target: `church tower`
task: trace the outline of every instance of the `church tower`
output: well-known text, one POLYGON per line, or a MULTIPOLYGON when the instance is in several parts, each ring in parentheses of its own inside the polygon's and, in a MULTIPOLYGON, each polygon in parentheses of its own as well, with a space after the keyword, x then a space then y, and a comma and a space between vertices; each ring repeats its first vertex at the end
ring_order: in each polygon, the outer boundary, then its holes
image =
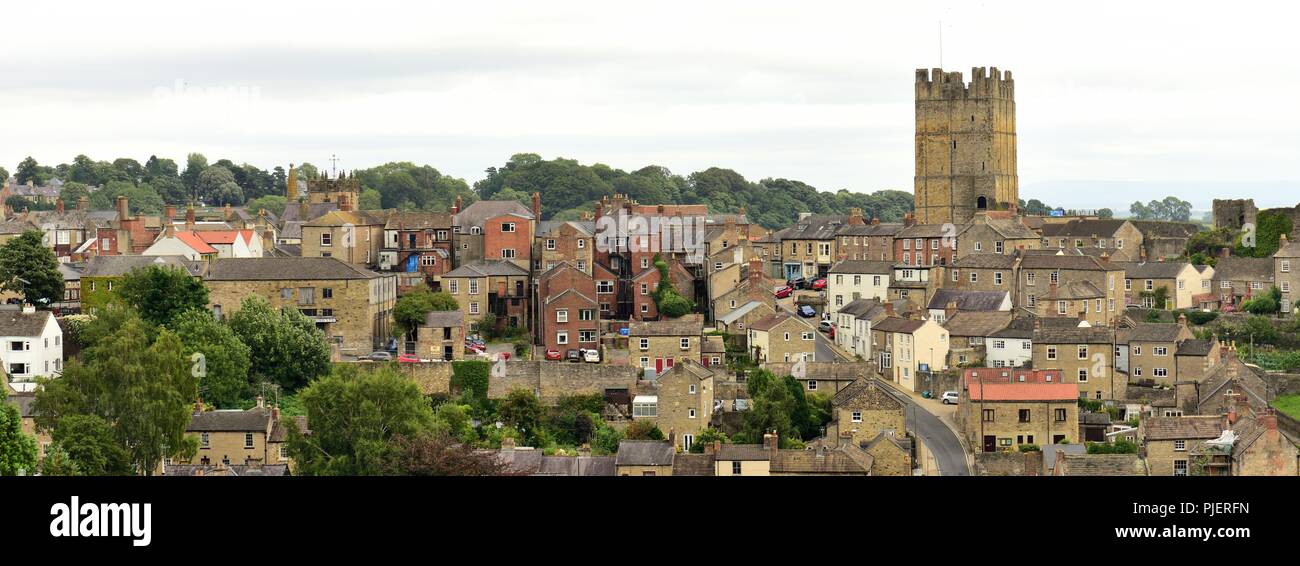
POLYGON ((1014 86, 1011 72, 980 67, 972 69, 971 83, 964 82, 961 72, 944 72, 941 68, 916 70, 915 97, 916 116, 914 196, 917 222, 926 224, 967 223, 980 211, 1010 209, 1018 204, 1014 86))

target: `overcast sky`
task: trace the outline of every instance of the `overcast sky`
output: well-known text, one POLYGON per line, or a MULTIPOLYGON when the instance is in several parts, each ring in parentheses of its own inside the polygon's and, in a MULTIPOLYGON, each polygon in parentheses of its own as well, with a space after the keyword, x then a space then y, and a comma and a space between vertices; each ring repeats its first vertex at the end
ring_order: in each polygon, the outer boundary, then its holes
POLYGON ((1254 197, 1260 206, 1300 202, 1300 69, 1293 11, 1287 4, 1090 2, 1069 4, 1036 2, 868 3, 770 2, 390 2, 370 0, 281 6, 272 2, 179 3, 29 2, 4 6, 5 38, 0 54, 0 164, 11 171, 28 154, 51 166, 84 152, 94 158, 168 156, 182 163, 188 151, 266 167, 309 161, 326 168, 333 153, 346 170, 401 160, 427 163, 471 183, 518 151, 632 169, 655 163, 684 174, 713 165, 735 169, 748 178, 787 177, 828 190, 912 189, 914 69, 940 66, 939 29, 943 27, 942 66, 968 74, 974 65, 1013 70, 1016 85, 1021 196, 1066 206, 1117 207, 1174 193, 1205 209, 1213 197, 1254 197))

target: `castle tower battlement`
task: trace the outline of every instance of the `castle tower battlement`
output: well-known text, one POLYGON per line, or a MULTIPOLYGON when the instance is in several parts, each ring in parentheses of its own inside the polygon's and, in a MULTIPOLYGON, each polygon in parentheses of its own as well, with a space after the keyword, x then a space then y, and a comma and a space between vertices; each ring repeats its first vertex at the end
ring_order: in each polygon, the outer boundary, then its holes
POLYGON ((915 149, 916 171, 914 190, 917 222, 932 224, 968 222, 977 212, 1009 209, 1018 203, 1014 82, 1010 71, 1001 71, 995 67, 976 67, 971 69, 971 81, 965 81, 961 72, 945 72, 942 68, 916 69, 915 97, 916 111, 915 149))

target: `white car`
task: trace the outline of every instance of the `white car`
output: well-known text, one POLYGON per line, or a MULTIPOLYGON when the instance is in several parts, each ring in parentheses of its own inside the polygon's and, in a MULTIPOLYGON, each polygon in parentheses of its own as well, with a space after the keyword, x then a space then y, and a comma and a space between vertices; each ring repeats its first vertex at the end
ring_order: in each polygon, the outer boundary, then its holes
POLYGON ((595 349, 584 349, 582 353, 584 361, 590 363, 601 363, 600 354, 599 350, 595 349))
POLYGON ((957 404, 959 399, 959 395, 957 391, 946 391, 942 394, 941 401, 944 404, 957 404))

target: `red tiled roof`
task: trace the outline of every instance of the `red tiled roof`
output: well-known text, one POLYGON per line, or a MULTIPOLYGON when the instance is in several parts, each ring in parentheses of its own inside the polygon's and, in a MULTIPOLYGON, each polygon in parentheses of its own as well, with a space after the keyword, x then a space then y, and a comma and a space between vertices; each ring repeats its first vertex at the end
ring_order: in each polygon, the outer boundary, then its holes
POLYGON ((1051 383, 1064 383, 1062 370, 1040 370, 1009 368, 969 368, 964 371, 965 379, 968 387, 981 382, 985 384, 1030 383, 1036 384, 1051 383))
POLYGON ((179 231, 175 233, 177 238, 200 254, 217 254, 217 250, 205 242, 198 236, 196 232, 184 231, 179 231))
POLYGON ((985 383, 981 386, 977 384, 969 388, 970 397, 971 401, 1066 401, 1078 399, 1078 389, 1075 384, 1057 383, 1021 383, 993 384, 985 383))
POLYGON ((252 230, 220 230, 216 231, 207 231, 197 232, 200 238, 205 242, 211 245, 226 245, 233 244, 237 237, 242 236, 245 242, 251 243, 252 234, 252 230))

